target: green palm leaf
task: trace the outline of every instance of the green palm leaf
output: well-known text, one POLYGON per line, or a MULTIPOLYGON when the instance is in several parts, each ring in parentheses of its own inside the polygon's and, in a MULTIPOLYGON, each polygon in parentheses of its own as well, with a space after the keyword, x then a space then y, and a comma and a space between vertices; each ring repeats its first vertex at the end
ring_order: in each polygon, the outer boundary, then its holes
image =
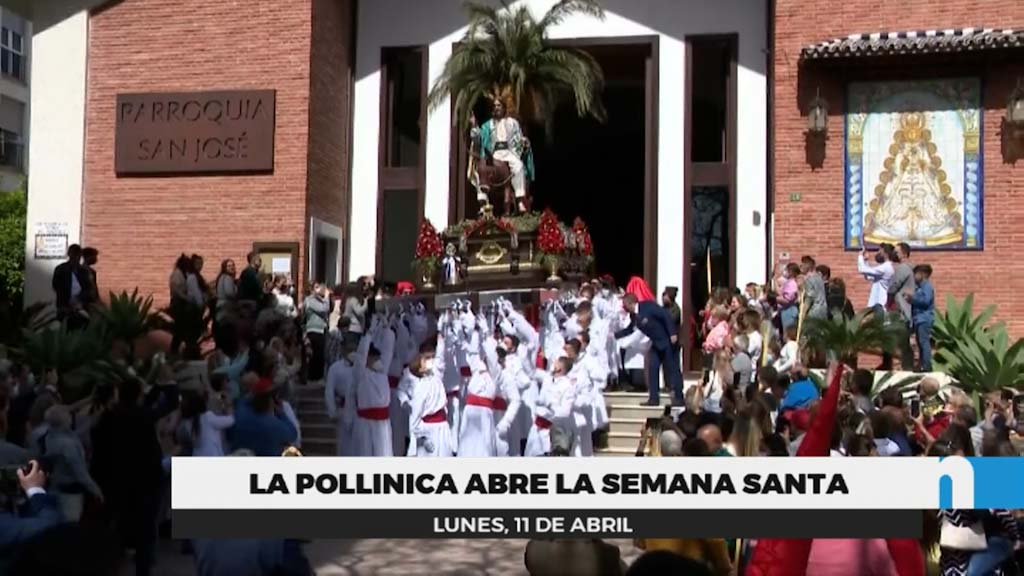
POLYGON ((153 297, 140 298, 137 288, 131 294, 124 290, 120 294, 110 293, 109 304, 96 306, 94 310, 106 325, 108 335, 112 338, 132 344, 139 338, 158 328, 160 324, 159 316, 153 309, 153 297))
POLYGON ((951 297, 947 299, 946 311, 937 314, 933 334, 936 343, 935 366, 950 375, 966 391, 978 394, 995 391, 1005 388, 1024 389, 1024 340, 1019 339, 1012 342, 1003 322, 991 322, 996 312, 995 306, 988 306, 978 313, 974 313, 974 295, 969 293, 961 303, 951 297))
POLYGON ((808 319, 805 326, 808 345, 817 350, 831 353, 851 365, 855 365, 857 355, 862 352, 873 351, 891 352, 896 348, 898 343, 906 334, 906 329, 902 321, 891 321, 872 313, 872 309, 865 309, 848 319, 840 315, 830 319, 808 319))
POLYGON ((461 128, 465 127, 475 105, 483 98, 509 91, 512 99, 510 111, 528 120, 544 123, 550 134, 552 112, 561 100, 571 100, 579 116, 591 116, 599 120, 605 120, 605 111, 601 98, 604 86, 604 76, 599 64, 590 54, 575 48, 552 46, 547 40, 548 30, 575 13, 603 19, 604 13, 596 0, 560 0, 538 22, 526 6, 513 7, 503 0, 499 9, 473 0, 464 4, 469 23, 466 33, 449 58, 442 73, 434 83, 428 95, 428 109, 434 110, 443 104, 450 95, 453 100, 453 122, 461 128))

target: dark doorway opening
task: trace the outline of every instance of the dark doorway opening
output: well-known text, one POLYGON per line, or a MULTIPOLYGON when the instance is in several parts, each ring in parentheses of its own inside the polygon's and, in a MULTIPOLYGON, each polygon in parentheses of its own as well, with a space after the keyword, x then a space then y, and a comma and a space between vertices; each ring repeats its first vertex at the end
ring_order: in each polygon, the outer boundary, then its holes
MULTIPOLYGON (((532 145, 536 170, 534 181, 529 184, 533 210, 552 209, 566 225, 579 216, 589 227, 594 246, 596 273, 611 275, 622 285, 633 275, 645 276, 654 283, 654 196, 656 188, 655 172, 656 42, 633 39, 627 42, 609 44, 578 40, 568 43, 593 55, 601 66, 605 76, 604 104, 607 111, 607 121, 603 123, 591 118, 578 118, 572 102, 562 102, 554 114, 551 134, 539 123, 525 123, 523 128, 532 145)), ((456 136, 460 142, 454 176, 457 180, 454 221, 476 214, 476 200, 471 188, 466 186, 465 138, 456 136)), ((481 101, 474 109, 481 122, 490 117, 489 103, 481 101)))
POLYGON ((539 210, 550 207, 567 224, 578 216, 589 226, 594 246, 596 272, 612 274, 622 286, 632 275, 644 275, 645 187, 645 139, 646 61, 650 53, 649 46, 640 45, 584 46, 602 65, 606 83, 603 99, 607 112, 607 121, 602 123, 592 118, 579 118, 571 103, 562 104, 554 118, 553 131, 549 138, 542 125, 528 125, 536 166, 536 177, 532 189, 534 207, 539 210))

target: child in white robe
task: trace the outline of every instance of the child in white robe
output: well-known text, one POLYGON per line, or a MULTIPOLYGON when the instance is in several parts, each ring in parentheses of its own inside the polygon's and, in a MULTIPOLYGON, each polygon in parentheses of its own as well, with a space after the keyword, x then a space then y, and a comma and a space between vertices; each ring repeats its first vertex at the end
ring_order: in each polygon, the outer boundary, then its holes
POLYGON ((420 354, 413 362, 408 372, 408 378, 412 381, 410 386, 409 411, 410 441, 407 456, 426 457, 448 457, 453 455, 451 432, 446 415, 447 397, 446 390, 441 376, 445 370, 445 339, 443 334, 438 334, 437 344, 434 351, 420 354))
POLYGON ((348 352, 345 356, 334 362, 328 370, 325 385, 325 407, 330 418, 336 422, 336 456, 354 456, 355 446, 353 439, 353 428, 356 417, 355 386, 353 365, 352 358, 355 352, 348 352))
POLYGON ((492 457, 497 455, 494 403, 497 392, 497 380, 501 372, 497 359, 496 344, 487 332, 487 323, 481 316, 477 323, 477 328, 462 343, 471 373, 466 390, 459 432, 459 457, 492 457))
POLYGON ((509 353, 506 348, 499 348, 497 352, 502 371, 498 380, 497 395, 495 399, 494 416, 496 421, 497 445, 497 456, 520 456, 520 437, 517 430, 513 430, 522 406, 518 378, 523 375, 515 366, 518 360, 513 353, 509 353))
POLYGON ((573 416, 573 407, 575 400, 575 387, 567 375, 571 368, 571 361, 563 356, 555 361, 553 374, 538 370, 536 378, 540 380, 540 387, 535 409, 535 418, 528 437, 525 456, 545 456, 551 449, 550 430, 553 425, 557 425, 563 429, 572 432, 575 427, 575 420, 573 416))
POLYGON ((379 318, 375 318, 368 334, 364 335, 355 354, 354 373, 356 384, 356 406, 357 418, 354 425, 355 456, 393 456, 393 449, 390 421, 390 390, 387 373, 387 367, 391 361, 394 350, 395 334, 386 326, 381 323, 379 318), (371 345, 376 349, 371 351, 371 345))

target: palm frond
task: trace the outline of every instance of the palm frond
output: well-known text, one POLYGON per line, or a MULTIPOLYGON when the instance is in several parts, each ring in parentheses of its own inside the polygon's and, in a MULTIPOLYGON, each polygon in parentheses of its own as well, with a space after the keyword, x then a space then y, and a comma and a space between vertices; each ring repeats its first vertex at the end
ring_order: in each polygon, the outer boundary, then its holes
POLYGON ((995 306, 988 306, 978 313, 974 313, 974 295, 970 294, 961 302, 950 296, 944 311, 936 315, 933 335, 937 345, 934 357, 936 367, 950 375, 966 391, 973 393, 984 393, 1007 388, 1024 389, 1024 340, 1019 339, 1011 343, 1005 324, 1001 322, 992 322, 996 310, 995 306))
POLYGON ((445 104, 450 96, 453 101, 453 124, 463 129, 474 107, 481 98, 506 92, 510 93, 509 113, 514 116, 525 115, 527 120, 541 122, 550 128, 550 116, 559 102, 564 99, 572 101, 578 115, 604 120, 606 113, 600 98, 604 88, 604 78, 599 64, 590 54, 578 49, 553 46, 547 40, 547 30, 575 13, 603 18, 603 11, 595 0, 561 0, 538 22, 525 5, 511 6, 503 0, 500 8, 473 1, 464 3, 469 25, 461 42, 456 45, 441 74, 434 82, 428 94, 428 109, 432 111, 445 104))
POLYGON ((109 298, 109 304, 94 306, 95 315, 105 323, 108 335, 112 338, 132 344, 139 338, 158 328, 160 324, 159 316, 153 309, 153 296, 142 298, 136 288, 131 294, 123 290, 119 295, 111 292, 109 298))
POLYGON ((893 352, 897 347, 899 341, 906 336, 906 328, 902 321, 891 321, 873 313, 871 309, 864 309, 848 319, 840 315, 832 319, 820 318, 807 320, 805 327, 808 345, 820 351, 834 353, 840 360, 853 361, 860 352, 872 351, 893 352))
POLYGON ((544 30, 561 23, 569 16, 576 13, 586 15, 603 20, 605 16, 603 9, 596 0, 561 0, 550 9, 540 21, 539 26, 544 30))

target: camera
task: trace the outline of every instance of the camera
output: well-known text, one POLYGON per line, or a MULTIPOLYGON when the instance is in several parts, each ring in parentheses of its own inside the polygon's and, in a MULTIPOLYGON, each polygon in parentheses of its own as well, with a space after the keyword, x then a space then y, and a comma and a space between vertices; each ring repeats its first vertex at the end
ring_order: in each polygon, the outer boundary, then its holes
MULTIPOLYGON (((26 461, 24 463, 0 466, 0 510, 15 511, 18 505, 24 498, 18 477, 18 471, 28 474, 31 469, 30 463, 26 461)), ((52 474, 54 461, 52 456, 44 456, 35 459, 41 469, 48 477, 52 474)))

